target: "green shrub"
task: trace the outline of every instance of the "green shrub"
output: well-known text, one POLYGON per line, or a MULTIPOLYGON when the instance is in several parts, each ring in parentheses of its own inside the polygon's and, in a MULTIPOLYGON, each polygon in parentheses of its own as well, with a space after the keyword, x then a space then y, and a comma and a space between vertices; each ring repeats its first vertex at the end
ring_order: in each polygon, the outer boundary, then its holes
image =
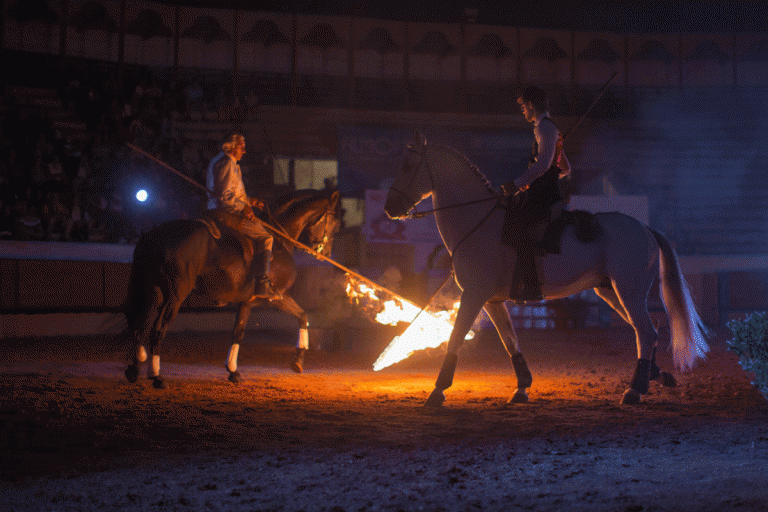
POLYGON ((739 358, 739 362, 743 369, 754 374, 755 379, 752 383, 764 397, 768 399, 768 317, 765 312, 761 313, 755 312, 743 321, 731 320, 727 325, 735 337, 728 341, 728 349, 734 352, 739 358))

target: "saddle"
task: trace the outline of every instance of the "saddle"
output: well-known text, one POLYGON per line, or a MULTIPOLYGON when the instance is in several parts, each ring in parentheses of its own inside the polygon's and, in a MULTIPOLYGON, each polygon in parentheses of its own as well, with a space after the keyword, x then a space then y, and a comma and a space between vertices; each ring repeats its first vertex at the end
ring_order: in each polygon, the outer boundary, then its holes
MULTIPOLYGON (((542 256, 549 254, 560 254, 562 238, 567 226, 574 226, 574 233, 578 241, 582 243, 591 243, 596 241, 602 236, 602 229, 595 215, 589 212, 578 210, 572 211, 564 210, 561 215, 553 220, 545 227, 542 239, 533 249, 535 255, 542 256)), ((522 286, 524 278, 523 272, 536 270, 528 269, 521 262, 519 257, 514 271, 513 278, 509 299, 519 303, 526 302, 522 297, 522 286)))
POLYGON ((228 237, 232 237, 241 245, 244 258, 248 264, 253 260, 254 254, 253 240, 242 233, 243 216, 222 211, 216 210, 207 210, 198 218, 195 221, 202 223, 214 239, 220 239, 228 237))
POLYGON ((568 226, 574 226, 574 233, 578 241, 585 243, 590 243, 594 242, 600 238, 602 234, 602 228, 594 214, 586 211, 578 210, 571 211, 565 210, 561 215, 549 223, 545 229, 541 243, 541 247, 544 254, 560 254, 561 250, 561 242, 563 234, 568 226))

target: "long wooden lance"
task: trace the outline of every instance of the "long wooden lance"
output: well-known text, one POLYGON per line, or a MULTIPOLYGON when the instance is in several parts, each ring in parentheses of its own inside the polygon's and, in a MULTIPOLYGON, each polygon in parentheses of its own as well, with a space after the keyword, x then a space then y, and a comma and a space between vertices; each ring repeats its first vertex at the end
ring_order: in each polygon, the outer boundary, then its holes
MULTIPOLYGON (((398 294, 350 269, 293 238, 289 235, 281 227, 277 227, 265 222, 261 224, 268 230, 274 234, 288 241, 297 247, 310 254, 317 259, 328 262, 359 280, 364 282, 374 289, 383 291, 391 295, 401 302, 407 303, 417 308, 424 309, 416 304, 412 301, 398 294)), ((171 166, 162 161, 132 144, 125 142, 127 146, 142 155, 157 163, 166 169, 183 178, 190 183, 209 194, 214 195, 211 190, 185 175, 171 166)))
POLYGON ((614 70, 614 72, 598 93, 590 105, 577 121, 563 136, 563 142, 568 138, 569 134, 573 132, 586 117, 602 96, 606 91, 616 76, 618 72, 614 70))

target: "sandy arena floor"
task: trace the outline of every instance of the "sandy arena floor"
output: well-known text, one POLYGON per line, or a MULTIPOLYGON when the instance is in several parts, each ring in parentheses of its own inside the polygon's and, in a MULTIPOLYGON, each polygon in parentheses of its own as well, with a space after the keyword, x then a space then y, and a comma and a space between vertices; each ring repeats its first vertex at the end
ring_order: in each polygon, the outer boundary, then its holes
MULTIPOLYGON (((366 339, 344 340, 347 350, 309 352, 304 375, 287 369, 291 349, 285 342, 269 342, 269 334, 249 334, 239 357, 245 382, 237 386, 227 382, 223 365, 229 334, 174 333, 166 341, 162 370, 171 388, 155 391, 146 379, 130 385, 123 376, 123 352, 113 337, 5 339, 0 354, 0 510, 51 511, 86 510, 285 510, 372 511, 376 510, 729 511, 766 511, 768 502, 768 403, 753 387, 726 344, 727 331, 712 342, 712 354, 690 374, 676 374, 679 386, 669 389, 654 383, 640 406, 620 406, 619 402, 635 364, 634 337, 628 329, 604 331, 520 332, 521 344, 534 376, 530 404, 505 406, 517 383, 493 333, 484 331, 462 351, 455 381, 443 409, 434 412, 421 408, 433 386, 443 355, 437 351, 419 354, 382 372, 370 370, 380 347, 365 352, 366 339)), ((659 364, 669 372, 672 367, 665 346, 659 364)))

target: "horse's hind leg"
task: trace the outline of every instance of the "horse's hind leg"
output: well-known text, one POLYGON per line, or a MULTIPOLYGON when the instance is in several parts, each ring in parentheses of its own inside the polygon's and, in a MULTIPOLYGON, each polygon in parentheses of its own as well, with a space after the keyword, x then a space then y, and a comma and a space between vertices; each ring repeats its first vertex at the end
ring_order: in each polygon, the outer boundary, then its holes
POLYGON ((532 383, 532 376, 522 353, 520 352, 518 340, 507 309, 503 302, 496 302, 492 303, 487 303, 484 307, 495 327, 507 352, 511 359, 516 376, 518 385, 513 397, 509 399, 508 404, 528 402, 528 397, 526 389, 530 387, 532 383))
POLYGON ((618 296, 612 286, 609 288, 602 288, 598 287, 594 288, 595 293, 603 300, 626 322, 631 325, 632 324, 618 296))
MULTIPOLYGON (((622 315, 635 330, 638 359, 630 386, 625 392, 622 399, 622 404, 635 404, 640 401, 640 397, 648 392, 651 371, 655 364, 654 351, 658 336, 647 308, 647 298, 652 282, 652 274, 645 279, 640 278, 626 282, 613 282, 614 294, 626 316, 622 315)), ((607 302, 613 306, 611 302, 607 302)))
POLYGON ((169 293, 167 298, 159 309, 156 319, 151 328, 149 338, 149 353, 151 357, 147 375, 156 389, 167 389, 167 384, 160 374, 160 346, 166 334, 166 332, 170 324, 177 315, 184 298, 189 294, 187 293, 182 296, 175 294, 169 293))
POLYGON ((138 382, 139 368, 140 364, 146 361, 148 357, 146 349, 150 344, 153 328, 158 318, 160 309, 159 305, 162 299, 162 293, 159 288, 155 288, 146 292, 148 296, 136 304, 131 306, 139 309, 135 316, 131 315, 132 320, 129 324, 128 329, 133 342, 128 357, 129 364, 125 370, 125 375, 128 381, 132 383, 138 382))

